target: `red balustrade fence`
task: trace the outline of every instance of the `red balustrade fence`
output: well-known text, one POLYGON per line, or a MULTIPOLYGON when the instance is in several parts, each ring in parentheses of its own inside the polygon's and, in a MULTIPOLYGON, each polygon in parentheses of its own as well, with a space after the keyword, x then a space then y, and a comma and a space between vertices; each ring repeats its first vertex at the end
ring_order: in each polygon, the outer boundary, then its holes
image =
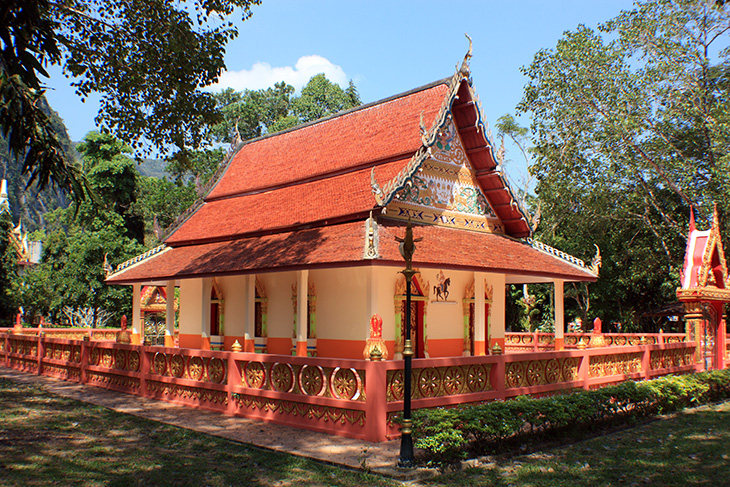
MULTIPOLYGON (((78 340, 0 333, 0 363, 10 368, 203 409, 377 442, 399 436, 396 418, 403 407, 403 361, 384 362, 142 346, 103 341, 78 340)), ((576 388, 595 388, 632 379, 640 380, 673 373, 685 373, 697 370, 695 342, 680 342, 469 357, 418 359, 413 361, 412 382, 412 408, 447 406, 464 403, 506 399, 525 394, 545 395, 576 388)))

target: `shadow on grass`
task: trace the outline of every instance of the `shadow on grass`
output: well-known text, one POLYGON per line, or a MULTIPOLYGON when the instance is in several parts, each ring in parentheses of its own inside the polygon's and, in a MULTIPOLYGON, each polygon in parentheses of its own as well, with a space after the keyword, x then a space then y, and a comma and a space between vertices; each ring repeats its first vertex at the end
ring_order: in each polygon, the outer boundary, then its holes
POLYGON ((40 389, 0 379, 0 484, 10 486, 59 485, 104 486, 157 485, 191 486, 258 485, 323 485, 331 486, 396 485, 388 479, 328 466, 290 455, 258 449, 219 438, 124 414, 49 394, 40 389))

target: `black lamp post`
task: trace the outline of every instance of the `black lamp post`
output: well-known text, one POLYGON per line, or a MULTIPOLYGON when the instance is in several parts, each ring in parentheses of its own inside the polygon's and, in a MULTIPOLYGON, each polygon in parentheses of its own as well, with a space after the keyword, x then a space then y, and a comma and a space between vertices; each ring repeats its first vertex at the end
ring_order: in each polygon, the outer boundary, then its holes
POLYGON ((414 457, 412 435, 411 402, 411 378, 413 350, 411 340, 411 291, 412 279, 417 272, 412 267, 412 257, 415 250, 415 243, 422 238, 414 239, 410 219, 409 220, 406 229, 405 239, 395 238, 400 244, 400 251, 406 262, 406 268, 401 272, 406 280, 406 302, 405 319, 406 323, 403 355, 405 364, 404 369, 404 400, 403 423, 401 430, 401 440, 400 455, 398 465, 405 468, 410 468, 414 466, 414 457))

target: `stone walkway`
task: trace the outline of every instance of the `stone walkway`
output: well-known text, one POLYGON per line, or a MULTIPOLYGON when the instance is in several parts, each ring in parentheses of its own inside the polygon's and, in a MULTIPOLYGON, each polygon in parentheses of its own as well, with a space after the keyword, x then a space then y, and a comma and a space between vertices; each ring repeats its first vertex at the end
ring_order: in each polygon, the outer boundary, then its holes
POLYGON ((22 372, 0 366, 0 377, 26 384, 37 385, 54 394, 105 407, 117 411, 263 448, 309 458, 323 462, 355 469, 366 468, 385 475, 405 480, 420 477, 427 472, 407 471, 396 468, 400 445, 399 440, 381 443, 373 443, 304 430, 212 412, 190 408, 114 391, 22 372))

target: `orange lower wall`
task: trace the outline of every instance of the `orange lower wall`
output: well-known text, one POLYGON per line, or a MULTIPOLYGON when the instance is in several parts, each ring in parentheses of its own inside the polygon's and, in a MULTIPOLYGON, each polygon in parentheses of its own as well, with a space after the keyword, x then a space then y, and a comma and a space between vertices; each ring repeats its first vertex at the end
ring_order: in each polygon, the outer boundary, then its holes
POLYGON ((366 344, 365 340, 360 341, 355 340, 317 339, 317 355, 320 357, 345 358, 352 359, 363 359, 363 351, 366 344))
POLYGON ((183 348, 202 349, 202 339, 201 335, 189 334, 179 334, 179 347, 183 348))
MULTIPOLYGON (((366 344, 365 340, 351 340, 317 339, 317 355, 320 357, 354 359, 361 359, 366 344)), ((463 348, 463 339, 428 339, 429 354, 431 358, 462 356, 463 348)), ((267 340, 267 352, 271 354, 292 355, 292 338, 270 337, 267 340)), ((201 349, 204 345, 201 335, 179 334, 179 347, 201 349)), ((244 337, 226 336, 224 340, 224 349, 229 351, 235 339, 245 348, 244 337)), ((387 358, 392 360, 395 352, 395 341, 385 341, 388 352, 387 358)))
POLYGON ((272 354, 291 355, 292 347, 292 339, 290 338, 269 337, 267 340, 267 349, 268 353, 272 354))
POLYGON ((428 339, 428 351, 431 358, 444 357, 463 356, 464 339, 428 339))

